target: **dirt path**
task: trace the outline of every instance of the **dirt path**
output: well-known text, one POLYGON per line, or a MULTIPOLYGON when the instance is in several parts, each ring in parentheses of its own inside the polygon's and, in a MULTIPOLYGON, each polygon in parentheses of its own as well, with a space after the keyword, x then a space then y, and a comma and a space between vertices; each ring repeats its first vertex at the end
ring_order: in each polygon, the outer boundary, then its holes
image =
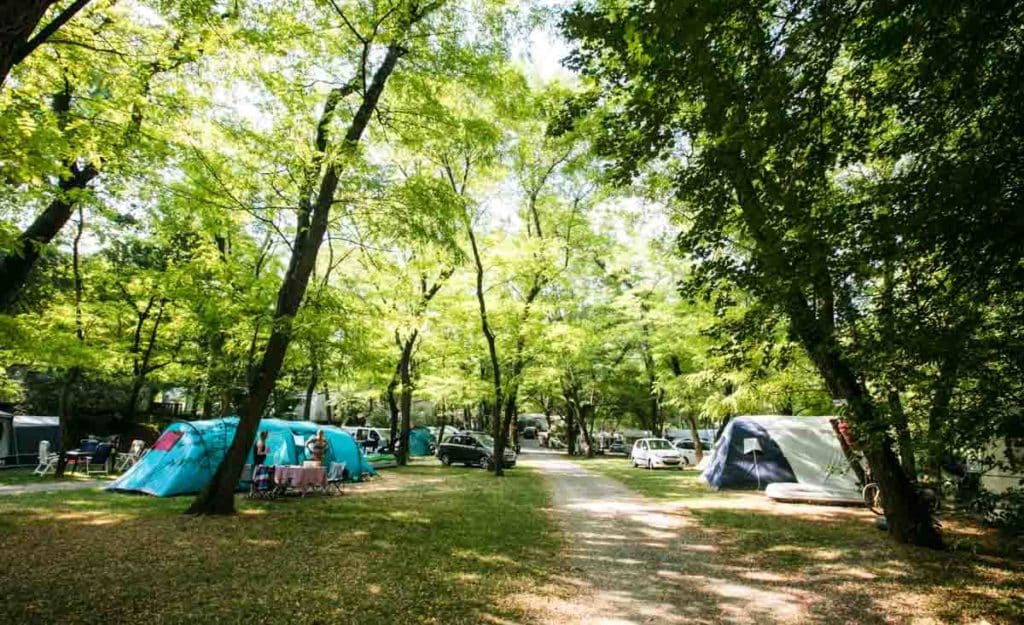
POLYGON ((722 562, 717 535, 705 529, 681 504, 655 502, 633 492, 618 482, 589 471, 555 454, 524 453, 524 462, 542 472, 553 490, 556 514, 566 536, 572 578, 565 582, 576 587, 565 600, 550 600, 543 609, 550 614, 550 623, 581 623, 606 625, 704 623, 788 623, 806 620, 809 597, 799 588, 788 588, 783 579, 763 579, 764 575, 737 563, 722 562))

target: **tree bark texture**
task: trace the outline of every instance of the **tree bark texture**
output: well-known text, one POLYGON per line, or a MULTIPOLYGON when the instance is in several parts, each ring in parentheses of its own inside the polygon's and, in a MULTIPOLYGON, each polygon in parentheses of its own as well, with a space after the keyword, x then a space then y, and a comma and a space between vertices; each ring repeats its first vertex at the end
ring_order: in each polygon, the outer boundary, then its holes
MULTIPOLYGON (((477 242, 471 224, 467 224, 467 229, 471 245, 476 273, 476 295, 480 312, 481 326, 487 344, 491 367, 495 401, 491 409, 491 417, 492 435, 495 440, 495 454, 498 454, 498 441, 502 424, 502 409, 504 402, 504 396, 501 379, 501 367, 498 359, 495 336, 490 326, 487 314, 486 301, 483 282, 484 278, 484 270, 477 242)), ((500 462, 495 462, 495 475, 504 475, 500 462)))
MULTIPOLYGON (((288 268, 278 293, 272 328, 257 372, 241 411, 238 426, 230 447, 210 482, 193 502, 187 512, 195 514, 234 514, 234 496, 245 460, 253 444, 258 426, 282 365, 291 337, 291 324, 300 306, 314 268, 317 255, 327 229, 329 216, 341 175, 342 159, 336 159, 323 163, 328 147, 328 129, 343 94, 341 87, 330 92, 318 125, 316 140, 317 165, 324 169, 314 201, 311 194, 300 197, 296 229, 288 268)), ((344 155, 351 154, 363 135, 387 82, 404 50, 401 46, 391 43, 345 133, 342 149, 344 155)))
POLYGON ((768 224, 767 212, 747 174, 739 148, 732 155, 733 186, 746 224, 755 242, 755 253, 765 268, 782 286, 781 304, 789 319, 791 331, 807 352, 833 397, 846 400, 849 417, 874 479, 879 486, 890 534, 896 541, 934 548, 942 548, 941 536, 923 499, 907 477, 893 449, 893 444, 886 421, 882 419, 872 399, 845 358, 830 326, 831 320, 822 324, 800 288, 801 279, 783 252, 777 235, 768 224))
POLYGON ((60 180, 58 194, 19 237, 15 250, 0 260, 0 312, 10 312, 16 303, 20 291, 24 285, 32 269, 40 257, 44 246, 48 245, 61 230, 73 214, 77 201, 75 194, 86 188, 87 184, 98 175, 98 170, 90 164, 80 167, 76 164, 70 164, 69 169, 70 175, 60 180))
POLYGON ((409 456, 409 440, 411 425, 411 408, 413 388, 412 367, 412 356, 418 335, 418 330, 414 330, 404 342, 398 366, 400 389, 399 403, 401 422, 397 461, 401 465, 407 465, 409 456))

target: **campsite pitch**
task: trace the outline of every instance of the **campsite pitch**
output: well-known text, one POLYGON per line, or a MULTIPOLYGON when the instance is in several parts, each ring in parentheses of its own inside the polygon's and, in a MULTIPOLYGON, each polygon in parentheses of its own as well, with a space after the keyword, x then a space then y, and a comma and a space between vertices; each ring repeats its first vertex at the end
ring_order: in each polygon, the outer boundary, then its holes
POLYGON ((532 622, 512 598, 544 583, 557 565, 557 534, 543 511, 549 497, 537 477, 519 469, 500 481, 479 470, 455 470, 419 465, 390 471, 384 479, 346 491, 346 495, 254 503, 240 498, 241 513, 233 518, 191 518, 181 515, 188 498, 157 498, 101 492, 11 496, 0 499, 0 521, 5 537, 0 557, 0 585, 4 590, 4 623, 358 623, 362 624, 532 622))
POLYGON ((234 518, 192 518, 181 515, 188 498, 158 498, 91 491, 19 495, 0 498, 0 522, 5 538, 0 557, 0 585, 4 590, 4 623, 288 623, 570 625, 780 624, 785 623, 986 623, 997 625, 1023 622, 1024 560, 1009 558, 990 534, 972 525, 951 523, 945 530, 952 549, 941 554, 886 542, 864 510, 774 503, 757 493, 709 493, 692 472, 631 469, 623 459, 568 460, 559 454, 523 453, 523 464, 499 480, 481 470, 439 466, 427 461, 387 472, 384 478, 349 488, 345 495, 252 502, 239 497, 240 513, 234 518))

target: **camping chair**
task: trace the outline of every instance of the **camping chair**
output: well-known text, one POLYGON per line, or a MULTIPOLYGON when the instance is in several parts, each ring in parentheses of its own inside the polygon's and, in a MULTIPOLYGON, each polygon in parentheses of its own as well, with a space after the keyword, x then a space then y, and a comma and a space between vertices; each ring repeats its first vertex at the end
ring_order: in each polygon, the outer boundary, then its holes
POLYGON ((329 466, 327 477, 327 482, 324 490, 326 493, 328 489, 333 486, 336 490, 338 494, 343 494, 343 484, 346 473, 346 463, 342 462, 332 462, 329 466))
POLYGON ((273 499, 276 495, 276 490, 273 483, 273 466, 261 465, 257 465, 253 471, 248 498, 273 499))
POLYGON ((132 442, 128 452, 124 453, 119 453, 116 458, 115 471, 119 472, 123 472, 130 468, 139 461, 145 452, 145 443, 142 439, 137 439, 132 442))
POLYGON ((108 443, 99 443, 91 454, 82 456, 68 462, 75 465, 84 464, 86 475, 101 472, 105 474, 109 474, 108 462, 114 447, 108 443), (92 465, 102 465, 102 469, 94 471, 90 470, 92 465))
POLYGON ((43 476, 50 470, 55 468, 59 458, 59 453, 50 453, 50 443, 46 439, 39 442, 38 455, 38 465, 32 474, 43 476))

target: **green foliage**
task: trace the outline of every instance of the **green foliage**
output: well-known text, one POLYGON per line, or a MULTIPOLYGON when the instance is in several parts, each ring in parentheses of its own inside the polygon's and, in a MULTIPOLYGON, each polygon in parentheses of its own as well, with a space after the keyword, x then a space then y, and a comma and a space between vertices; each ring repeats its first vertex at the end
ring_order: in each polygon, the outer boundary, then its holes
POLYGON ((838 382, 827 354, 839 355, 865 384, 878 421, 867 429, 910 423, 931 463, 943 453, 982 442, 1000 422, 1018 417, 1006 399, 1018 396, 1020 375, 1020 220, 1007 220, 1019 202, 1020 158, 1020 110, 1001 103, 1019 99, 1021 86, 1011 73, 1021 60, 1004 36, 1019 25, 1020 7, 1013 3, 928 9, 914 4, 757 2, 711 5, 683 0, 654 3, 606 2, 578 6, 566 14, 562 27, 576 45, 570 63, 588 77, 589 93, 567 104, 568 125, 590 111, 594 146, 612 159, 611 177, 620 183, 639 181, 672 206, 686 260, 687 292, 710 301, 720 321, 716 348, 732 360, 795 360, 786 340, 795 340, 809 350, 833 395, 844 395, 849 384, 838 382))

